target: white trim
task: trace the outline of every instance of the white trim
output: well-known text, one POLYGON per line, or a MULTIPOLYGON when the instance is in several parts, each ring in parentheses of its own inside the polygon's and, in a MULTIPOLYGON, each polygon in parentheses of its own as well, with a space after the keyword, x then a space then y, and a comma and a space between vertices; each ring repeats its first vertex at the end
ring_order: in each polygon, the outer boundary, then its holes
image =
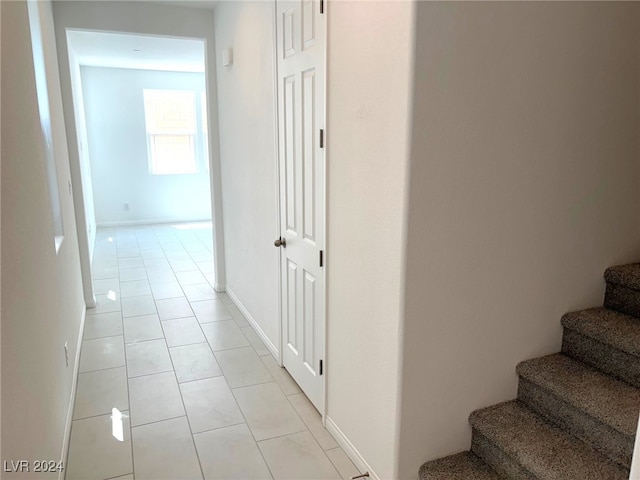
POLYGON ((329 83, 328 74, 328 10, 330 1, 326 1, 323 5, 324 29, 323 35, 324 41, 324 67, 323 71, 324 75, 323 83, 324 91, 324 116, 323 120, 324 138, 324 202, 323 229, 324 233, 323 246, 323 257, 324 265, 323 269, 324 291, 324 327, 323 350, 324 371, 323 388, 323 410, 321 413, 323 425, 326 425, 327 413, 327 406, 329 401, 328 392, 328 346, 329 330, 328 313, 329 309, 328 290, 328 272, 329 264, 327 260, 328 218, 329 211, 328 192, 329 152, 327 140, 327 135, 328 127, 327 123, 328 113, 328 87, 329 83))
MULTIPOLYGON (((279 88, 278 65, 277 17, 277 1, 273 0, 272 4, 273 56, 273 101, 274 123, 274 149, 275 171, 276 215, 275 223, 276 229, 276 238, 281 236, 282 228, 281 219, 282 221, 281 212, 282 209, 280 191, 281 186, 280 181, 279 118, 279 100, 278 96, 279 88)), ((278 299, 277 301, 278 305, 277 328, 279 345, 283 345, 283 330, 282 317, 283 313, 282 300, 282 249, 278 249, 278 260, 277 277, 278 287, 277 291, 278 299)), ((278 356, 276 358, 277 363, 281 368, 283 365, 283 360, 282 348, 280 348, 278 356)))
POLYGON ((226 290, 226 285, 222 283, 214 283, 214 285, 213 287, 216 292, 221 293, 225 292, 226 290))
POLYGON ((205 38, 205 87, 207 114, 208 153, 211 213, 213 225, 213 249, 215 278, 223 284, 226 283, 225 244, 224 235, 222 184, 222 172, 220 152, 219 129, 219 117, 218 93, 215 36, 213 32, 210 40, 205 38))
POLYGON ((352 461, 360 472, 369 472, 369 479, 380 480, 380 479, 357 449, 331 418, 325 415, 326 426, 327 430, 331 433, 337 442, 347 455, 352 461))
POLYGON ((212 227, 214 223, 211 218, 203 219, 188 219, 181 218, 177 219, 166 219, 158 220, 148 219, 125 221, 114 221, 97 223, 97 228, 106 228, 124 226, 132 226, 155 225, 172 224, 189 223, 212 222, 212 227))
MULTIPOLYGON (((75 361, 73 369, 73 375, 71 391, 63 441, 63 446, 61 456, 62 465, 66 467, 68 455, 72 422, 75 403, 78 375, 79 373, 80 357, 87 310, 85 306, 82 313, 76 349, 75 361)), ((60 470, 58 474, 58 480, 64 480, 65 476, 65 470, 60 470)))
POLYGON ((95 296, 94 294, 90 300, 85 302, 86 304, 86 308, 94 308, 98 305, 97 304, 95 296))
MULTIPOLYGON (((56 35, 56 44, 58 49, 63 45, 62 50, 63 54, 58 50, 59 75, 61 80, 61 86, 63 109, 65 119, 70 173, 72 192, 72 199, 76 224, 76 233, 78 245, 84 299, 87 306, 95 305, 95 295, 91 273, 93 249, 95 245, 95 231, 93 239, 93 245, 90 245, 92 233, 87 231, 91 228, 85 206, 85 193, 84 182, 92 186, 92 178, 88 178, 82 166, 81 157, 83 150, 81 132, 86 132, 86 119, 79 114, 79 110, 84 103, 81 81, 79 71, 80 66, 75 51, 70 47, 67 29, 56 35), (67 92, 71 99, 69 109, 65 98, 67 92), (59 36, 63 38, 63 42, 60 42, 59 36), (64 78, 68 72, 68 79, 64 78)), ((89 148, 85 144, 83 148, 89 148)))
POLYGON ((631 466, 629 480, 640 480, 640 421, 637 428, 631 466))
POLYGON ((231 299, 235 305, 241 312, 245 317, 253 329, 263 342, 269 350, 273 356, 277 359, 279 358, 279 354, 278 349, 271 341, 256 321, 250 314, 248 311, 233 292, 233 291, 228 288, 226 290, 227 294, 231 299))
MULTIPOLYGON (((207 103, 208 127, 210 199, 214 226, 213 233, 213 249, 215 277, 224 283, 226 277, 224 251, 224 227, 222 215, 221 177, 219 149, 219 126, 217 104, 215 34, 212 28, 198 29, 197 33, 175 22, 169 27, 161 28, 152 23, 140 28, 131 29, 127 21, 109 20, 99 16, 88 16, 86 10, 81 9, 75 21, 70 18, 70 14, 65 8, 56 22, 56 44, 63 53, 59 55, 61 83, 67 132, 74 139, 69 141, 71 176, 79 196, 74 199, 78 235, 80 240, 85 239, 87 228, 82 187, 82 170, 80 164, 77 118, 74 103, 74 93, 71 70, 71 61, 69 57, 72 53, 67 36, 67 31, 88 31, 153 36, 167 38, 192 39, 202 40, 205 45, 205 72, 207 103), (70 100, 70 108, 66 108, 70 100), (75 24, 78 20, 82 25, 75 24)), ((94 294, 91 279, 91 260, 87 246, 88 242, 79 241, 85 301, 89 302, 94 294)), ((137 223, 104 222, 103 226, 136 225, 137 223)), ((154 16, 159 13, 154 6, 149 5, 150 13, 154 16)), ((167 221, 150 221, 146 220, 138 223, 169 223, 167 221)), ((105 7, 109 12, 111 7, 105 7)))

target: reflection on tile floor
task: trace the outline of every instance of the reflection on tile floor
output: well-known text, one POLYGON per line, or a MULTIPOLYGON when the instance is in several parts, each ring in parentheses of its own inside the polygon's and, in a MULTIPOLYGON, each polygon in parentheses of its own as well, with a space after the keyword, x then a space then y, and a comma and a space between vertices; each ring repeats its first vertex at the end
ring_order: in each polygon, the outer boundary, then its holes
POLYGON ((228 295, 214 292, 211 224, 192 225, 155 225, 140 227, 98 229, 93 266, 94 285, 98 306, 87 312, 66 476, 66 480, 87 479, 221 479, 343 479, 360 474, 323 425, 320 416, 287 372, 281 368, 228 295), (116 431, 119 424, 111 419, 122 412, 122 436, 116 431))

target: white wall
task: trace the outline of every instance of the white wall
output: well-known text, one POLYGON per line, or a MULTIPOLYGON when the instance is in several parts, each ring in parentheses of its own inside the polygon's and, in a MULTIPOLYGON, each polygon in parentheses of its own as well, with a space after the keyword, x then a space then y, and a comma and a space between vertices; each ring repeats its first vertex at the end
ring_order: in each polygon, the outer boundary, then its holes
POLYGON ((399 471, 394 478, 415 478, 422 462, 469 448, 471 431, 466 419, 472 410, 516 397, 518 361, 558 351, 561 341, 560 315, 568 311, 602 304, 604 290, 603 273, 607 266, 640 259, 639 122, 639 35, 640 7, 637 3, 545 2, 486 3, 418 2, 413 136, 406 274, 406 312, 404 335, 399 471))
POLYGON ((218 66, 218 90, 220 126, 220 153, 223 183, 223 208, 227 277, 227 290, 243 305, 275 349, 279 349, 278 310, 279 301, 278 278, 278 251, 272 243, 279 236, 277 210, 275 112, 273 3, 257 1, 228 2, 224 1, 217 6, 214 13, 217 54, 220 59, 222 49, 233 48, 233 67, 218 66))
POLYGON ((214 220, 214 245, 216 289, 223 290, 225 283, 224 247, 223 228, 218 222, 222 220, 222 204, 220 188, 220 170, 218 152, 218 129, 215 48, 213 29, 213 14, 211 10, 157 4, 139 1, 55 1, 54 12, 65 111, 70 149, 70 154, 74 183, 81 183, 72 95, 66 29, 80 29, 181 37, 188 38, 200 38, 205 40, 205 60, 207 72, 207 87, 209 114, 212 212, 214 220))
POLYGON ((328 329, 327 364, 327 422, 338 428, 367 462, 369 471, 384 479, 393 478, 396 460, 397 394, 400 355, 399 342, 403 293, 404 219, 410 132, 410 99, 412 74, 414 19, 414 2, 363 2, 339 1, 328 4, 328 100, 327 143, 328 177, 327 306, 328 329))
MULTIPOLYGON (((409 103, 412 66, 413 4, 406 2, 332 2, 328 7, 328 180, 328 271, 327 422, 354 457, 369 464, 365 467, 381 478, 393 478, 394 467, 400 326, 402 302, 403 214, 409 151, 409 103)), ((218 93, 220 109, 220 152, 222 165, 227 279, 228 288, 241 301, 274 345, 279 345, 277 277, 279 255, 272 242, 278 235, 273 84, 273 5, 266 2, 221 2, 214 12, 217 49, 233 48, 234 66, 218 68, 218 93)))
POLYGON ((202 127, 201 96, 205 89, 205 75, 201 73, 167 72, 131 69, 108 68, 81 66, 81 73, 92 178, 96 221, 99 226, 209 220, 211 216, 208 159, 204 152, 202 127), (143 89, 191 90, 195 93, 197 125, 196 140, 196 157, 197 173, 176 175, 150 175, 143 93, 143 89), (124 210, 124 203, 129 205, 129 211, 124 210))
MULTIPOLYGON (((56 57, 51 2, 38 2, 42 22, 45 58, 47 64, 54 150, 58 175, 65 238, 57 255, 54 246, 54 226, 47 181, 45 148, 38 108, 26 2, 2 2, 2 55, 2 144, 1 205, 2 277, 12 279, 2 285, 2 419, 1 434, 3 447, 2 458, 6 460, 62 459, 65 431, 68 424, 77 345, 84 308, 73 203, 67 187, 70 175, 56 57), (70 366, 65 366, 64 344, 66 340, 70 350, 70 366)), ((3 478, 33 478, 33 474, 5 474, 3 478)), ((39 474, 39 478, 56 478, 56 473, 49 476, 39 474)))

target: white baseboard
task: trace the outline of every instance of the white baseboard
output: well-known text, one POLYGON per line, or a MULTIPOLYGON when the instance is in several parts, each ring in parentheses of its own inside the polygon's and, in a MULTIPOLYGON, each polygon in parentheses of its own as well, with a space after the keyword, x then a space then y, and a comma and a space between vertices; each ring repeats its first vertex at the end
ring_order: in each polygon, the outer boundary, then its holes
POLYGON ((226 290, 226 286, 223 284, 221 284, 215 283, 213 287, 216 292, 221 293, 225 292, 226 290))
POLYGON ((279 355, 278 349, 271 341, 256 321, 251 315, 231 289, 230 290, 227 286, 226 291, 227 294, 245 317, 254 330, 275 358, 278 359, 279 355))
POLYGON ((91 295, 93 296, 89 299, 85 299, 86 307, 87 308, 95 308, 97 305, 95 295, 91 295))
POLYGON ((101 222, 97 224, 97 228, 103 228, 127 226, 159 225, 166 224, 193 223, 208 222, 212 222, 212 218, 200 219, 191 219, 177 218, 175 219, 161 219, 157 220, 149 219, 125 221, 117 221, 101 222))
POLYGON ((369 479, 380 480, 368 463, 347 437, 330 417, 326 416, 325 418, 326 424, 326 428, 334 437, 337 442, 354 464, 360 472, 369 472, 369 479))
MULTIPOLYGON (((380 480, 371 467, 357 449, 329 416, 325 417, 327 430, 333 435, 337 442, 342 448, 355 465, 358 470, 362 472, 369 472, 369 478, 375 480, 380 480)), ((226 292, 229 297, 246 318, 252 327, 276 359, 280 356, 278 350, 273 344, 233 291, 227 287, 226 292)))
MULTIPOLYGON (((66 469, 67 463, 72 422, 75 403, 81 351, 84 329, 86 318, 86 306, 82 313, 78 337, 77 342, 75 360, 73 368, 73 375, 71 391, 63 441, 63 447, 61 457, 62 464, 66 469)), ((64 480, 65 476, 65 470, 60 470, 58 476, 58 480, 64 480)))

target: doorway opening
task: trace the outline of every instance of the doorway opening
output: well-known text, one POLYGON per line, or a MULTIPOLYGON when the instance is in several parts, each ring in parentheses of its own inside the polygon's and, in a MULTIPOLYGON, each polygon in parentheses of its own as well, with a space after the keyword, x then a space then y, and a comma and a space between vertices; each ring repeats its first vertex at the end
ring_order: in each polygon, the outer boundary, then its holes
POLYGON ((86 237, 80 241, 85 297, 88 307, 95 307, 95 300, 106 302, 112 289, 104 287, 123 265, 117 255, 95 256, 96 245, 108 250, 110 239, 139 250, 149 250, 150 259, 139 255, 123 262, 129 268, 140 268, 154 263, 169 268, 185 265, 195 266, 213 289, 217 285, 215 276, 211 184, 209 115, 207 98, 206 43, 204 39, 182 38, 89 30, 66 29, 80 173, 81 202, 76 207, 78 230, 86 237), (159 249, 172 255, 161 265, 153 251, 159 249))

